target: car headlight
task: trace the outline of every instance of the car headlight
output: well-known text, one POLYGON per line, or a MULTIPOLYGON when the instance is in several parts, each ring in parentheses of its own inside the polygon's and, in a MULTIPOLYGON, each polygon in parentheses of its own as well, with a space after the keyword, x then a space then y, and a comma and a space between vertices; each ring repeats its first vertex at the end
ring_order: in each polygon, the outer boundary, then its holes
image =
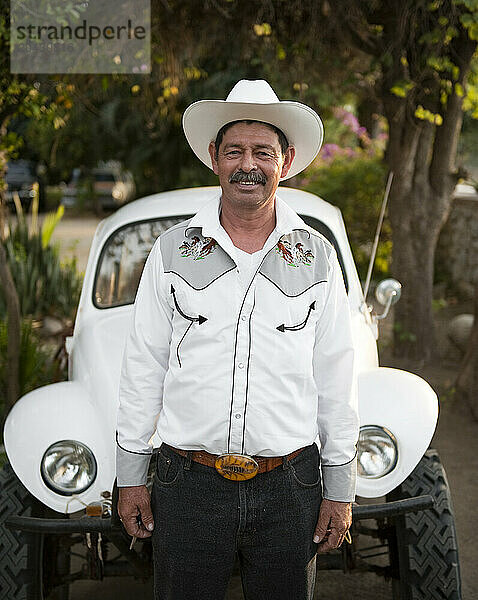
POLYGON ((52 444, 46 451, 43 456, 41 464, 41 472, 43 480, 48 487, 59 494, 67 496, 83 492, 90 487, 96 478, 97 468, 95 457, 89 448, 80 442, 72 440, 64 440, 52 444))
POLYGON ((369 479, 375 479, 380 478, 391 472, 396 466, 398 455, 397 445, 393 434, 383 427, 375 426, 362 426, 360 430, 358 445, 358 472, 359 476, 369 479))
POLYGON ((112 191, 112 196, 115 200, 122 201, 124 197, 123 191, 122 189, 118 187, 114 187, 112 191))

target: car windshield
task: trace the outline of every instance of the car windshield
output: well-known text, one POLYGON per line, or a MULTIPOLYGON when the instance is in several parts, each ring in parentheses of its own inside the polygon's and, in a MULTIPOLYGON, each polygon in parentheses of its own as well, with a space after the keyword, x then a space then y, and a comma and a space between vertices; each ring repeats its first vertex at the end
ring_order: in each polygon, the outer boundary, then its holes
POLYGON ((95 181, 100 182, 115 182, 115 177, 113 173, 103 172, 96 172, 98 173, 94 173, 94 177, 95 181))
MULTIPOLYGON (((93 303, 98 308, 111 308, 134 303, 137 289, 146 259, 155 241, 160 234, 176 224, 192 216, 181 215, 176 217, 161 218, 130 224, 119 229, 110 236, 104 246, 97 267, 93 292, 93 303)), ((322 222, 312 217, 305 215, 301 215, 304 221, 316 230, 323 234, 335 247, 342 270, 347 290, 348 284, 340 249, 334 236, 328 227, 322 222)))
POLYGON ((24 163, 8 163, 8 170, 6 176, 7 182, 10 180, 31 179, 33 176, 31 168, 28 164, 24 163))

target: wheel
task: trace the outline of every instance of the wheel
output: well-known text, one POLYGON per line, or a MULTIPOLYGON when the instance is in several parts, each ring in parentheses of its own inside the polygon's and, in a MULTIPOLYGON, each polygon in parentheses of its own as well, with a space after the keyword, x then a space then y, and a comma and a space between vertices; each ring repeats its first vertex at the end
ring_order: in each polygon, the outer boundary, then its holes
POLYGON ((416 513, 410 513, 394 518, 396 545, 390 549, 391 563, 399 577, 393 580, 393 600, 461 600, 461 586, 457 539, 454 521, 454 515, 447 478, 438 454, 435 450, 428 450, 409 477, 386 497, 391 501, 429 493, 435 500, 435 507, 416 513))
POLYGON ((69 572, 69 551, 60 545, 60 537, 10 530, 4 526, 5 520, 12 515, 35 517, 52 516, 43 505, 33 497, 18 479, 10 465, 6 464, 0 472, 0 597, 4 600, 41 600, 49 598, 57 600, 68 600, 69 585, 53 588, 54 578, 59 574, 69 572))

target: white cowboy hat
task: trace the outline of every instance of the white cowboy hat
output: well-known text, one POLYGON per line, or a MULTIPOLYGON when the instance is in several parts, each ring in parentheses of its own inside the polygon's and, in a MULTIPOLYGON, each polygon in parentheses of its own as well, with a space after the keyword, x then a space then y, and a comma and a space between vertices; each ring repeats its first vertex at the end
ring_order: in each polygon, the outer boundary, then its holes
POLYGON ((271 87, 265 80, 241 80, 234 87, 225 100, 201 100, 190 105, 184 112, 182 121, 185 134, 189 144, 196 155, 207 167, 212 168, 208 147, 210 142, 214 141, 219 130, 225 124, 238 120, 254 120, 276 125, 285 135, 290 145, 295 147, 295 158, 287 175, 283 180, 293 177, 307 167, 319 152, 323 138, 323 124, 317 113, 306 105, 292 101, 280 101, 271 87))

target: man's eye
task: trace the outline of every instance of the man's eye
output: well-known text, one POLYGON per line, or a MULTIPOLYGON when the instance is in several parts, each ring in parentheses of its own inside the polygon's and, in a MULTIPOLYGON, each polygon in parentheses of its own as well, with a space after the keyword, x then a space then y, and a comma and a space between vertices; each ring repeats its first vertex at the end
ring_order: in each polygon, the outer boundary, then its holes
POLYGON ((260 157, 265 158, 270 158, 271 156, 271 154, 266 152, 260 152, 258 153, 260 157))
POLYGON ((226 153, 227 156, 231 156, 238 155, 239 153, 239 151, 230 151, 226 153))

